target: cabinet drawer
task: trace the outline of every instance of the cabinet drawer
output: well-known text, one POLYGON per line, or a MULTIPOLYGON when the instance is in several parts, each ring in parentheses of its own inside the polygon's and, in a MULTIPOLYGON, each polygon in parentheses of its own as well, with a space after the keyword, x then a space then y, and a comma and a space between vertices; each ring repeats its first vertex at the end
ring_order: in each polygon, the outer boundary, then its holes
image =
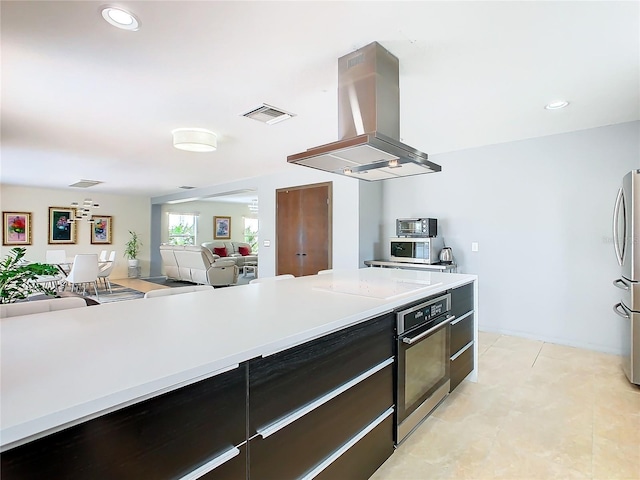
POLYGON ((393 445, 394 417, 391 415, 387 418, 314 478, 318 480, 334 480, 338 479, 363 480, 370 478, 377 469, 391 456, 394 451, 393 445))
POLYGON ((87 479, 98 480, 156 478, 179 478, 246 440, 246 364, 239 368, 135 404, 1 453, 2 480, 19 479, 87 479))
POLYGON ((474 314, 472 313, 461 319, 456 318, 451 324, 451 330, 450 351, 452 357, 462 348, 470 342, 474 340, 474 314))
POLYGON ((259 428, 274 422, 344 384, 394 355, 394 344, 393 337, 394 319, 392 313, 366 322, 270 356, 253 360, 249 364, 249 394, 250 402, 249 425, 249 436, 253 435, 259 428))
POLYGON ((450 362, 450 391, 453 391, 458 385, 474 368, 474 351, 475 345, 472 344, 462 353, 456 358, 450 362))
MULTIPOLYGON (((299 478, 309 472, 361 431, 393 405, 393 364, 388 366, 288 425, 265 438, 258 436, 251 439, 249 448, 250 466, 250 477, 255 480, 271 479, 280 480, 299 478)), ((389 448, 393 448, 393 438, 391 430, 388 437, 389 448)))
POLYGON ((451 292, 451 299, 452 307, 450 313, 458 317, 460 317, 466 313, 474 309, 474 284, 472 283, 453 289, 451 292))

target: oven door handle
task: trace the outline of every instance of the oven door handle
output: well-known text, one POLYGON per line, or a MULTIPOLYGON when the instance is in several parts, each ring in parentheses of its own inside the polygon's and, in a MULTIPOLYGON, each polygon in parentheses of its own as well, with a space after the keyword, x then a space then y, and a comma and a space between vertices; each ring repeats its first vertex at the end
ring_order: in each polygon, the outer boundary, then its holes
POLYGON ((411 345, 421 340, 436 330, 448 324, 456 318, 454 314, 447 317, 447 318, 437 325, 418 335, 414 337, 406 337, 402 338, 402 342, 406 344, 411 345))

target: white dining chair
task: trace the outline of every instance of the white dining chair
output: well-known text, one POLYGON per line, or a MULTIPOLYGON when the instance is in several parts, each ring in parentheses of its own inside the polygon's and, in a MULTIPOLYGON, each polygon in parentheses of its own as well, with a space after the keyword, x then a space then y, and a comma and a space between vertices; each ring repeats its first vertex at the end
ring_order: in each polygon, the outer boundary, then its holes
POLYGON ((213 291, 214 287, 210 285, 192 285, 194 286, 189 286, 169 288, 159 289, 149 291, 145 293, 144 298, 151 298, 181 294, 194 292, 201 291, 213 291))
POLYGON ((103 283, 110 293, 112 293, 112 289, 110 283, 109 277, 115 265, 115 261, 116 251, 111 251, 108 259, 100 265, 99 264, 98 281, 102 278, 103 283))
POLYGON ((74 257, 73 264, 70 271, 65 280, 65 284, 70 285, 71 291, 78 289, 81 284, 83 287, 82 294, 85 294, 87 284, 93 284, 96 297, 98 298, 97 280, 99 271, 97 254, 79 254, 74 257))
POLYGON ((249 281, 249 284, 262 283, 291 279, 295 278, 294 275, 290 274, 281 274, 283 275, 279 275, 271 277, 262 277, 249 281))
POLYGON ((99 262, 106 262, 107 260, 107 250, 102 250, 100 253, 99 258, 99 262))
POLYGON ((55 250, 46 250, 45 258, 45 262, 49 264, 56 265, 62 270, 65 275, 69 273, 70 270, 69 263, 67 259, 66 251, 63 249, 59 249, 55 250))

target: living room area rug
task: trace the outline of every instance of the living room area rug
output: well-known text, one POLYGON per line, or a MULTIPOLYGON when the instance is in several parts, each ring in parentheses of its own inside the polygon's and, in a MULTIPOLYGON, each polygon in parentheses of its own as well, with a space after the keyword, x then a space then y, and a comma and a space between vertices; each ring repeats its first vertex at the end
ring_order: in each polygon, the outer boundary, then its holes
MULTIPOLYGON (((196 284, 189 282, 176 280, 167 278, 166 276, 159 276, 157 277, 140 278, 142 280, 160 285, 171 287, 192 286, 196 284)), ((245 276, 241 273, 238 277, 238 280, 236 284, 229 286, 243 285, 248 284, 251 279, 256 277, 251 275, 245 276)), ((225 287, 217 286, 213 288, 227 288, 225 287)))

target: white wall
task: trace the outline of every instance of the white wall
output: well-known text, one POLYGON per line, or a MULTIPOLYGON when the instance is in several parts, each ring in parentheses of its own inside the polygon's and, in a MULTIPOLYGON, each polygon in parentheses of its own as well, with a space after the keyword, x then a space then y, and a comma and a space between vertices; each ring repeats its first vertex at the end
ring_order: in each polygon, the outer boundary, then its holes
MULTIPOLYGON (((0 188, 0 204, 2 211, 32 212, 32 245, 27 247, 27 259, 44 263, 46 249, 64 249, 69 257, 82 253, 99 253, 104 249, 117 251, 116 262, 111 279, 126 278, 128 273, 127 261, 124 257, 125 244, 129 238, 128 230, 133 230, 138 233, 143 244, 139 259, 143 275, 147 274, 149 267, 149 246, 150 242, 149 229, 150 203, 148 197, 118 196, 75 189, 71 190, 45 189, 7 185, 2 184, 0 188), (60 207, 69 206, 73 201, 80 202, 88 196, 101 205, 96 214, 113 216, 112 245, 91 245, 90 240, 90 225, 83 221, 77 221, 76 244, 48 245, 48 219, 50 206, 60 207)), ((12 246, 1 246, 0 252, 3 259, 8 254, 12 246)))
POLYGON ((420 216, 439 218, 439 230, 453 251, 462 272, 479 274, 480 329, 518 335, 564 344, 617 353, 622 352, 623 320, 612 312, 612 306, 621 299, 611 282, 619 275, 611 239, 613 204, 623 175, 632 169, 640 167, 640 122, 624 124, 431 156, 431 160, 443 166, 442 173, 386 181, 383 188, 385 237, 394 236, 394 218, 420 216), (479 252, 471 252, 471 242, 479 242, 479 252))
POLYGON ((359 180, 294 165, 286 165, 284 171, 270 175, 243 180, 229 184, 218 185, 150 199, 153 204, 163 204, 167 202, 190 197, 199 197, 247 189, 256 191, 259 204, 259 274, 266 277, 275 275, 276 230, 275 225, 276 217, 275 190, 281 188, 324 182, 333 182, 333 247, 332 268, 356 268, 361 267, 358 260, 359 244, 359 180), (270 247, 265 247, 264 241, 270 242, 270 247))

